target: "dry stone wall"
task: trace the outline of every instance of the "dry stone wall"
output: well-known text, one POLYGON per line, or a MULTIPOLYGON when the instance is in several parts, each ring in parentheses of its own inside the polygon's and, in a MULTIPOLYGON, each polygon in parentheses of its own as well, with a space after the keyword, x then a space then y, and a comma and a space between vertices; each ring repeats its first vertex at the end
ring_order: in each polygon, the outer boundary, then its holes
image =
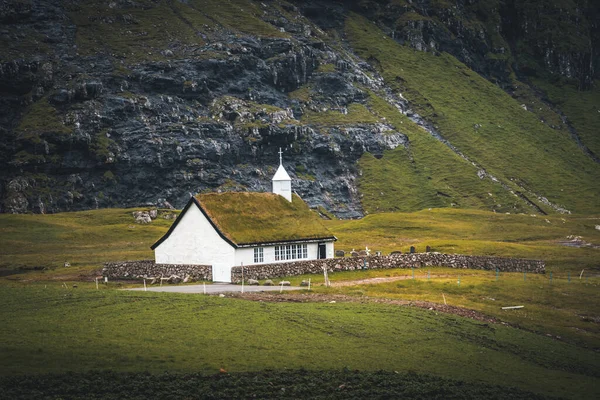
POLYGON ((130 279, 155 278, 177 276, 184 280, 187 276, 189 280, 212 280, 212 267, 203 265, 158 264, 151 260, 140 260, 136 261, 110 262, 104 264, 102 275, 111 279, 130 279))
MULTIPOLYGON (((412 254, 397 254, 386 256, 377 256, 338 258, 289 262, 248 266, 244 266, 244 279, 266 279, 274 277, 291 276, 312 273, 322 273, 325 266, 329 272, 356 270, 364 268, 371 269, 409 268, 418 268, 430 266, 438 266, 462 269, 469 269, 498 270, 504 272, 518 272, 545 273, 545 263, 541 260, 536 260, 494 257, 486 256, 473 256, 454 254, 428 253, 414 253, 412 254)), ((232 267, 232 283, 240 283, 242 279, 241 267, 232 267)))

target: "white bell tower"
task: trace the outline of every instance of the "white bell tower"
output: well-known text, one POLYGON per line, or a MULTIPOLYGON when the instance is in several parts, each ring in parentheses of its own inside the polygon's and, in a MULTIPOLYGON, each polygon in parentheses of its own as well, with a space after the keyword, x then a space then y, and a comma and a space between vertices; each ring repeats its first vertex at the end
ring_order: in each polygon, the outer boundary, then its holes
POLYGON ((292 201, 291 183, 291 179, 282 164, 282 152, 280 147, 279 152, 280 160, 280 164, 275 174, 272 179, 273 193, 281 195, 285 198, 290 202, 292 201))

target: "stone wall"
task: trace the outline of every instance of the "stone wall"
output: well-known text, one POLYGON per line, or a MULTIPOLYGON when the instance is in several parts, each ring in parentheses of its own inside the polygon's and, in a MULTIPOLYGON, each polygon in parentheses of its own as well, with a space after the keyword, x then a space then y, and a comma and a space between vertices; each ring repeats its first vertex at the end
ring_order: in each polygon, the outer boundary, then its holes
POLYGON ((212 280, 212 267, 203 265, 187 265, 165 264, 157 264, 152 260, 140 260, 138 261, 110 262, 104 264, 102 275, 111 279, 133 279, 169 277, 174 275, 184 279, 188 276, 190 281, 203 280, 212 280))
MULTIPOLYGON (((413 267, 418 268, 430 266, 438 266, 462 269, 473 269, 494 270, 498 269, 503 272, 520 272, 545 273, 545 261, 483 256, 471 256, 455 254, 427 253, 415 253, 413 254, 397 254, 386 256, 374 256, 324 259, 256 265, 244 267, 244 279, 264 279, 285 276, 291 276, 311 273, 318 274, 323 272, 323 267, 327 267, 328 272, 356 270, 361 269, 365 266, 370 269, 409 268, 413 267)), ((241 267, 232 267, 232 283, 240 283, 242 278, 241 267)))

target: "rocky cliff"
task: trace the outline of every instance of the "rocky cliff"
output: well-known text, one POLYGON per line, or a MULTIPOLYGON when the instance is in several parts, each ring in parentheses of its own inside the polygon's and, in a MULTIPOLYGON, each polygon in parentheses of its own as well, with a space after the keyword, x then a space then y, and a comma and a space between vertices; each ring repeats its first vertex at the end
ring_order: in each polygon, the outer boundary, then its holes
MULTIPOLYGON (((508 211, 594 211, 599 192, 596 138, 586 138, 536 81, 566 84, 593 94, 598 72, 598 13, 587 1, 385 1, 310 2, 304 1, 117 0, 108 2, 77 0, 8 0, 0 4, 0 109, 0 212, 49 212, 106 207, 149 205, 181 207, 192 193, 220 190, 270 191, 270 179, 278 162, 277 148, 284 148, 285 165, 293 180, 293 189, 311 205, 341 217, 359 217, 367 211, 417 209, 429 206, 463 206, 508 211), (380 43, 393 43, 392 53, 407 49, 451 62, 469 80, 477 83, 474 94, 500 87, 517 109, 541 122, 534 139, 546 143, 545 135, 554 135, 566 158, 526 141, 509 145, 522 164, 515 172, 502 166, 502 148, 487 146, 483 140, 458 136, 466 129, 451 124, 451 117, 461 112, 444 108, 415 78, 392 72, 384 56, 369 54, 362 41, 372 37, 380 43), (543 172, 532 171, 527 162, 551 161, 588 196, 574 195, 563 181, 549 182, 543 172)), ((431 75, 427 79, 454 82, 457 78, 431 75)), ((597 122, 581 119, 582 132, 597 122)), ((530 118, 511 116, 512 108, 496 119, 530 118)), ((442 100, 458 103, 449 89, 442 100)), ((493 117, 480 114, 483 127, 493 117)))

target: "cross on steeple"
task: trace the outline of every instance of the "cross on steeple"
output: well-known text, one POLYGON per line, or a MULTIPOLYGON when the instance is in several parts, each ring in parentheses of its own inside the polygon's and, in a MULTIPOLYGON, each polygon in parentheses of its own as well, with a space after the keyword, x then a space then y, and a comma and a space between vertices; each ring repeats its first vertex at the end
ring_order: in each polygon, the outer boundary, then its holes
POLYGON ((282 151, 280 147, 279 149, 280 165, 282 165, 282 151))

